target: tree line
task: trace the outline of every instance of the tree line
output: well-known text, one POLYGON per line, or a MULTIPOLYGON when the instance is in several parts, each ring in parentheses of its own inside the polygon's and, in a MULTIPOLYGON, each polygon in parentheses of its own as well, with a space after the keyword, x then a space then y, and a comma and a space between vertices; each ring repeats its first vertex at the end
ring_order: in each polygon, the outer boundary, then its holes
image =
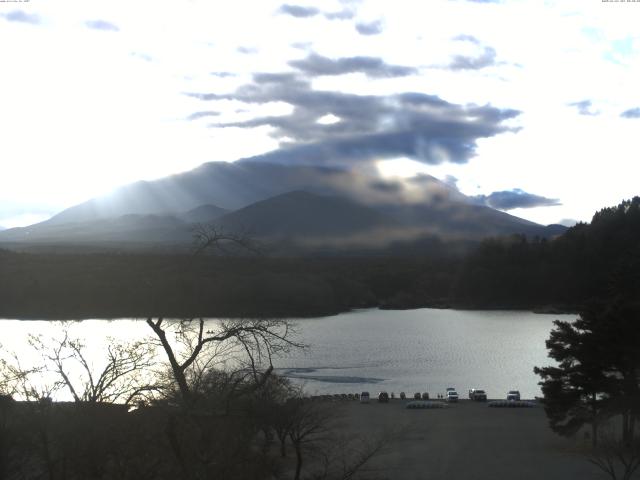
POLYGON ((576 249, 564 260, 570 264, 586 262, 564 279, 568 281, 582 274, 583 296, 578 319, 573 322, 557 321, 546 344, 551 358, 557 362, 554 366, 536 367, 534 371, 540 376, 545 408, 550 427, 557 433, 564 436, 573 436, 587 428, 584 434, 590 438, 592 446, 587 455, 589 460, 612 479, 631 480, 640 467, 640 347, 640 218, 640 201, 637 197, 614 208, 604 209, 596 214, 591 225, 579 225, 550 249, 565 249, 569 245, 576 245, 576 249))

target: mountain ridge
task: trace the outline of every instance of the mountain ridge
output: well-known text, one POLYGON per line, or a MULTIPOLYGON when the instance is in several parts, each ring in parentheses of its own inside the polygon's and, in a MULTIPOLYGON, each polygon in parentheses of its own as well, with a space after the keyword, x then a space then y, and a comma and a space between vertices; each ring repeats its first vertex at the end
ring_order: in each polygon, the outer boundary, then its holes
POLYGON ((546 227, 476 203, 452 187, 428 175, 419 175, 407 186, 394 180, 384 180, 370 173, 345 170, 332 167, 290 166, 240 161, 235 163, 209 162, 192 170, 153 181, 141 181, 121 187, 108 195, 95 198, 64 210, 45 222, 0 233, 0 242, 131 242, 157 244, 185 244, 191 242, 191 230, 194 223, 215 223, 229 230, 254 231, 258 237, 317 244, 325 241, 338 248, 343 240, 351 245, 375 243, 381 245, 397 242, 413 242, 426 236, 437 236, 444 240, 479 240, 485 237, 515 234, 546 237, 561 233, 563 226, 546 227), (407 201, 407 188, 413 201, 407 201))

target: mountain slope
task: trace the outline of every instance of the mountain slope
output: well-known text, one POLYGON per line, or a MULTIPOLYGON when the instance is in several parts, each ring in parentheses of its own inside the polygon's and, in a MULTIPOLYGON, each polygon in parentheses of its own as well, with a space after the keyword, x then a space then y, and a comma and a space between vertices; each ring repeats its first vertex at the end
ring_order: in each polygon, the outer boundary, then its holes
POLYGON ((211 204, 225 209, 234 210, 273 196, 296 190, 303 190, 321 194, 336 193, 336 189, 331 187, 332 180, 344 175, 343 170, 318 167, 288 166, 246 162, 210 162, 190 171, 149 182, 145 181, 137 182, 117 189, 110 194, 95 198, 67 209, 51 218, 48 223, 65 223, 92 220, 119 216, 131 213, 142 214, 164 214, 191 210, 202 205, 211 204))
POLYGON ((373 209, 339 197, 322 196, 302 191, 294 191, 267 199, 253 204, 226 215, 219 219, 219 223, 229 231, 248 230, 255 235, 263 237, 328 237, 353 235, 376 229, 387 228, 395 228, 399 226, 396 222, 373 209))
POLYGON ((209 223, 213 222, 228 212, 228 210, 212 205, 208 204, 206 205, 202 205, 183 213, 177 215, 178 218, 188 223, 209 223))
POLYGON ((183 243, 191 240, 190 225, 183 221, 171 216, 127 214, 119 217, 92 221, 57 224, 43 223, 32 226, 12 229, 4 231, 0 236, 0 241, 11 242, 68 243, 81 244, 85 243, 98 244, 121 243, 146 243, 150 244, 167 243, 183 243))

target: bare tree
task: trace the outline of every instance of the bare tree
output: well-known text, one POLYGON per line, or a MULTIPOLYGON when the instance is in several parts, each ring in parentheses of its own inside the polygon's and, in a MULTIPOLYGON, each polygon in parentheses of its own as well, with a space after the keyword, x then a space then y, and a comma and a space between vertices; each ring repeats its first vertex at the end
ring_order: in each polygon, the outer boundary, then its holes
POLYGON ((167 357, 174 380, 177 385, 182 400, 186 406, 193 406, 195 387, 193 379, 198 380, 206 368, 217 362, 236 362, 235 370, 241 370, 252 376, 257 388, 264 383, 273 370, 272 360, 274 356, 287 352, 292 348, 303 348, 302 344, 292 339, 293 330, 291 324, 284 320, 231 320, 216 322, 206 329, 204 319, 193 319, 170 323, 162 318, 154 319, 148 317, 147 322, 159 341, 167 357))
POLYGON ((45 368, 43 365, 37 365, 23 366, 17 354, 13 353, 3 352, 6 356, 0 359, 0 395, 4 395, 21 399, 27 401, 38 401, 50 398, 60 387, 59 382, 51 379, 45 379, 43 375, 45 368))
POLYGON ((630 480, 634 474, 640 467, 640 437, 636 436, 629 441, 628 439, 617 438, 610 433, 605 435, 601 434, 599 445, 591 450, 587 456, 588 460, 606 474, 613 480, 630 480))
POLYGON ((376 437, 368 439, 340 437, 332 439, 319 454, 322 467, 310 477, 314 480, 351 480, 355 478, 362 478, 362 474, 370 474, 376 470, 369 466, 370 461, 382 453, 394 436, 384 432, 376 437))
POLYGON ((304 451, 313 445, 327 439, 330 431, 329 424, 334 415, 327 407, 321 406, 305 402, 300 399, 296 399, 290 402, 291 408, 288 434, 296 454, 296 463, 294 479, 299 480, 301 475, 304 457, 304 451))
POLYGON ((290 399, 278 408, 278 417, 273 427, 281 441, 281 456, 285 456, 286 452, 282 433, 285 432, 295 452, 295 469, 293 475, 295 480, 303 479, 303 469, 307 478, 318 480, 350 480, 365 472, 370 461, 379 454, 396 435, 392 432, 385 432, 373 438, 350 437, 341 433, 338 423, 340 412, 335 406, 310 402, 299 397, 290 399))
POLYGON ((192 232, 194 240, 194 255, 200 255, 206 252, 213 252, 225 254, 241 252, 256 254, 263 254, 263 246, 253 238, 251 232, 247 229, 243 229, 238 232, 227 231, 224 227, 213 224, 204 224, 198 223, 192 228, 192 232))
POLYGON ((153 348, 145 342, 118 343, 109 338, 105 358, 98 359, 99 367, 88 356, 87 347, 80 339, 71 337, 68 328, 64 327, 61 337, 45 339, 40 335, 29 335, 29 343, 41 356, 44 362, 38 369, 38 373, 47 372, 55 376, 55 390, 64 389, 69 393, 75 402, 100 403, 123 403, 128 404, 159 390, 161 386, 156 383, 152 370, 155 364, 155 354, 153 348))

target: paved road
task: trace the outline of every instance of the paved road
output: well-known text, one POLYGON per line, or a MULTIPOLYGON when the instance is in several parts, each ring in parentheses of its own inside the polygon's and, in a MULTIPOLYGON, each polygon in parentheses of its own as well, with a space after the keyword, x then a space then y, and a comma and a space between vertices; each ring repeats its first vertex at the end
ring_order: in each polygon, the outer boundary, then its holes
POLYGON ((554 434, 548 427, 543 408, 488 408, 486 403, 463 400, 445 409, 413 410, 404 408, 404 402, 396 399, 388 404, 345 402, 341 425, 348 432, 369 438, 382 432, 395 430, 399 433, 386 452, 376 458, 373 463, 382 475, 391 479, 499 480, 562 480, 575 479, 586 480, 606 478, 579 453, 580 441, 566 440, 554 434))

